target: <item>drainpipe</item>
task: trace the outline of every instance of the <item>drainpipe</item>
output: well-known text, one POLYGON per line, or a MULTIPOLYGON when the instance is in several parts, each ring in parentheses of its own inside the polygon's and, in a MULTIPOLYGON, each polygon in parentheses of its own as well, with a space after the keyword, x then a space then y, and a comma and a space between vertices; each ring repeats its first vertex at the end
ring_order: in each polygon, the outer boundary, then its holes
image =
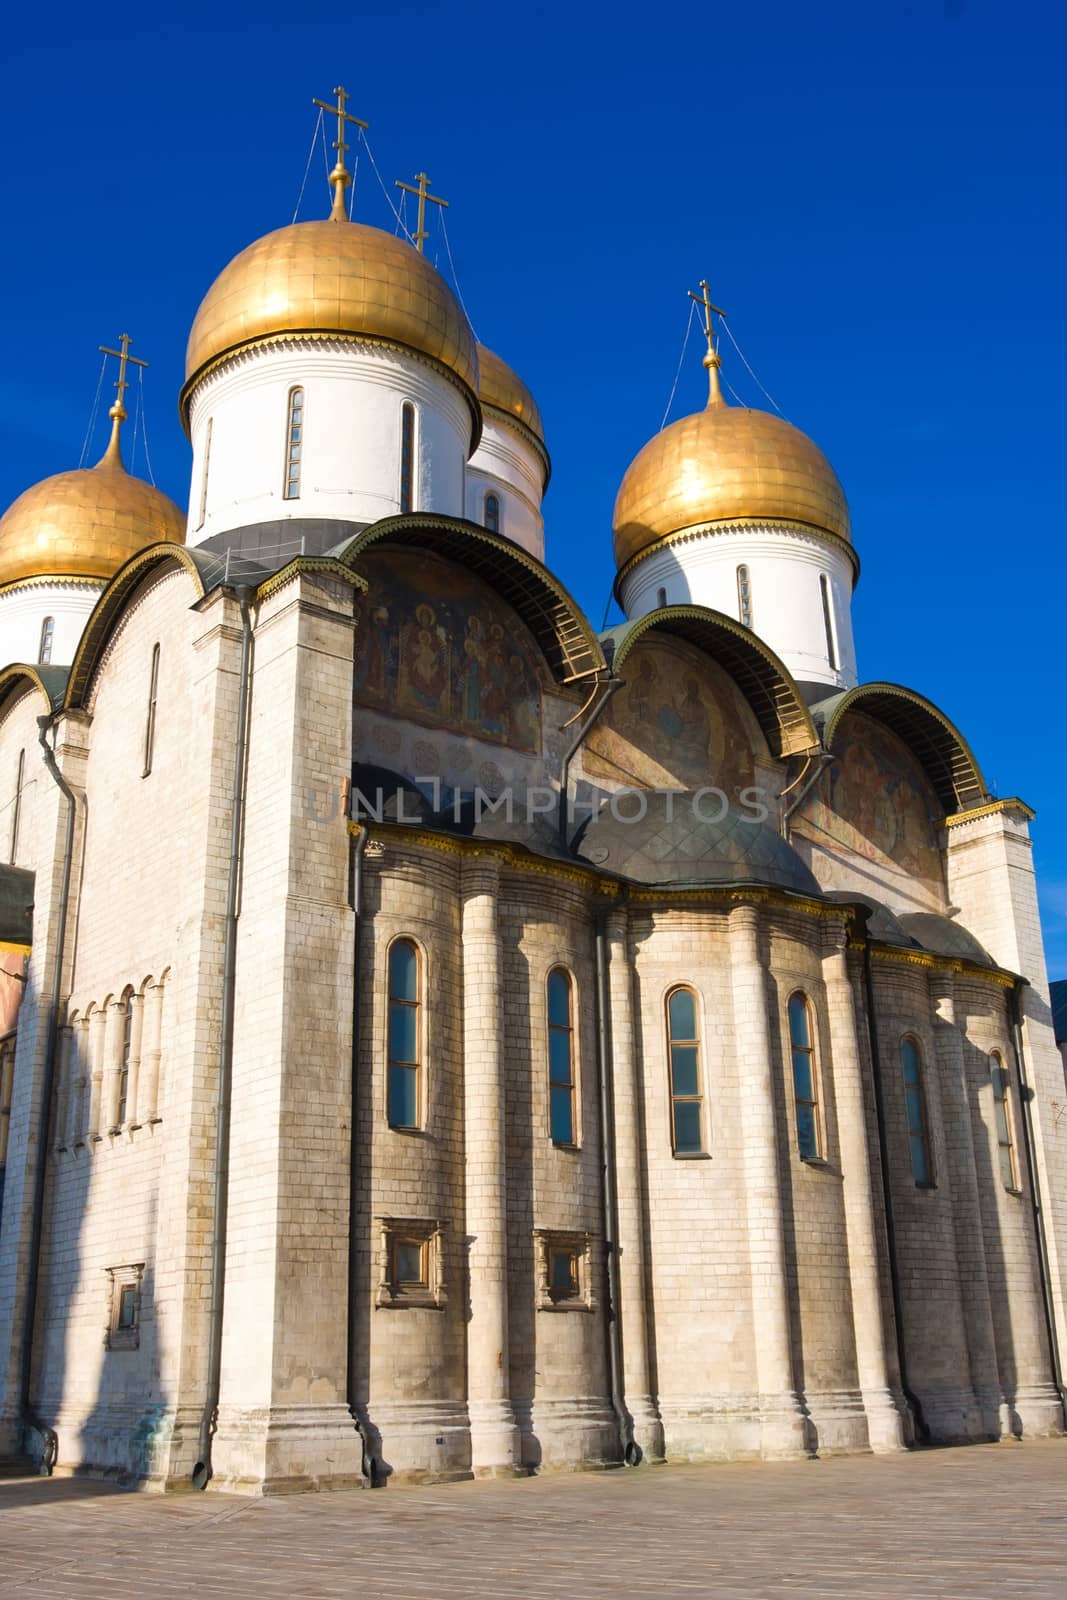
POLYGON ((362 1446, 362 1472, 367 1487, 384 1486, 379 1459, 371 1448, 367 1435, 359 1420, 356 1378, 356 1220, 358 1212, 358 1165, 359 1161, 357 1105, 360 1059, 360 957, 363 890, 363 862, 368 837, 366 827, 362 825, 351 846, 351 871, 350 906, 354 914, 353 945, 353 976, 351 1018, 351 1099, 349 1145, 349 1225, 348 1236, 346 1400, 362 1446))
POLYGON ((598 1088, 602 1165, 602 1208, 607 1280, 607 1302, 605 1306, 605 1322, 612 1407, 616 1418, 623 1462, 635 1467, 641 1460, 641 1451, 634 1438, 632 1419, 625 1404, 623 1388, 619 1313, 620 1301, 618 1268, 616 1163, 613 1120, 613 1068, 606 953, 606 912, 601 909, 596 912, 595 952, 598 1088))
POLYGON ((788 806, 784 808, 781 823, 781 836, 788 840, 790 819, 802 803, 827 766, 836 759, 828 750, 822 749, 809 754, 805 764, 797 778, 778 797, 780 801, 800 783, 800 790, 788 806), (810 770, 813 763, 815 770, 810 770))
POLYGON ((39 1468, 42 1476, 51 1476, 59 1452, 56 1432, 37 1418, 31 1407, 32 1356, 36 1333, 37 1307, 48 1154, 51 1144, 55 1074, 59 1026, 59 999, 61 995, 72 870, 76 809, 75 797, 59 768, 46 734, 52 718, 45 716, 37 718, 38 736, 46 767, 59 788, 67 808, 55 954, 50 995, 39 1129, 38 1159, 34 1179, 25 1308, 19 1374, 20 1449, 27 1454, 27 1432, 36 1430, 45 1444, 39 1468))
POLYGON ((192 1474, 193 1487, 205 1490, 213 1475, 212 1452, 220 1393, 228 1203, 230 1129, 236 973, 236 948, 245 800, 252 631, 249 602, 252 590, 243 586, 237 590, 242 629, 231 814, 230 844, 222 986, 222 1004, 217 1094, 213 1221, 206 1394, 199 1433, 197 1459, 192 1474))
POLYGON ((878 1041, 870 940, 866 930, 866 914, 864 914, 864 977, 866 1000, 867 1026, 874 1089, 887 1248, 895 1330, 897 1359, 902 1391, 914 1418, 921 1440, 929 1441, 930 1433, 919 1399, 908 1383, 904 1336, 903 1308, 899 1272, 887 1133, 881 1055, 878 1041))
POLYGON ((1048 1343, 1052 1376, 1067 1427, 1067 1403, 1060 1360, 1042 1198, 1035 1154, 1035 1143, 1032 1116, 1033 1093, 1028 1080, 1022 1029, 1022 989, 1028 986, 1026 979, 1016 978, 1010 997, 1010 1011, 1012 1044, 1022 1106, 1023 1139, 1038 1256, 1044 1318, 1048 1343))
POLYGON ((568 844, 567 831, 567 809, 569 770, 575 756, 593 725, 599 718, 611 698, 622 686, 624 680, 615 675, 612 663, 614 650, 607 652, 609 677, 603 681, 604 691, 580 726, 561 759, 557 821, 558 838, 565 849, 568 844))

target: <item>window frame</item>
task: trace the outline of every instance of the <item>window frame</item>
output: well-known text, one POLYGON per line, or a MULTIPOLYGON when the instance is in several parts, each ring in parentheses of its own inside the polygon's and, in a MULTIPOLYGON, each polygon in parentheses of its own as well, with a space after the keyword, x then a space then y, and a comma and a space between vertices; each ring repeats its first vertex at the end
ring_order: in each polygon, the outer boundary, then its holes
POLYGON ((386 1073, 385 1096, 385 1118, 389 1130, 402 1133, 416 1133, 424 1130, 426 1122, 424 1071, 424 954, 420 942, 408 934, 399 934, 390 940, 386 952, 386 1026, 385 1049, 386 1073), (391 1055, 392 1014, 394 1005, 415 1010, 414 1036, 416 1061, 412 1062, 394 1061, 391 1055), (413 1072, 415 1077, 415 1121, 411 1123, 394 1123, 391 1117, 393 1071, 413 1072), (416 998, 412 1001, 394 998, 392 967, 394 951, 401 945, 408 945, 415 954, 416 968, 415 986, 416 998))
POLYGON ((840 655, 836 633, 836 619, 829 575, 825 572, 820 572, 819 578, 828 660, 831 670, 838 671, 840 667, 840 655))
POLYGON ((17 856, 22 812, 22 801, 25 779, 25 748, 21 748, 18 755, 9 855, 10 864, 15 865, 17 856))
POLYGON ((497 534, 501 533, 502 515, 502 506, 500 496, 496 491, 488 490, 485 494, 483 502, 483 526, 489 531, 497 534), (494 512, 489 509, 492 505, 494 512))
POLYGON ((134 992, 132 988, 127 988, 121 999, 124 1015, 122 1049, 120 1058, 116 1126, 120 1128, 127 1123, 129 1109, 128 1105, 133 1029, 133 1008, 132 1003, 134 992))
POLYGON ((921 1042, 917 1034, 909 1031, 900 1037, 898 1052, 904 1089, 904 1109, 909 1148, 909 1159, 913 1181, 916 1188, 933 1189, 937 1187, 926 1085, 926 1062, 921 1042), (918 1131, 913 1128, 907 1090, 911 1087, 917 1088, 921 1125, 918 1131), (916 1080, 914 1086, 908 1082, 904 1051, 909 1044, 913 1051, 916 1065, 916 1080), (914 1141, 921 1138, 926 1176, 917 1176, 915 1168, 914 1141))
POLYGON ((399 510, 401 515, 413 514, 416 510, 415 499, 415 471, 417 451, 417 413, 415 404, 409 400, 403 400, 401 407, 400 464, 399 477, 399 510))
POLYGON ((0 1217, 2 1217, 7 1159, 10 1135, 11 1114, 14 1088, 14 1075, 17 1033, 12 1032, 0 1038, 0 1217))
POLYGON ((598 1304, 596 1289, 597 1275, 593 1258, 594 1235, 586 1232, 535 1227, 531 1230, 534 1242, 534 1263, 536 1278, 536 1309, 540 1312, 579 1313, 596 1311, 598 1304), (565 1288, 553 1286, 554 1261, 558 1258, 568 1258, 571 1264, 568 1284, 565 1288))
POLYGON ((994 1100, 994 1113, 993 1130, 997 1137, 999 1167, 1002 1184, 1006 1192, 1015 1195, 1022 1194, 1015 1141, 1014 1116, 1011 1093, 1011 1078, 1000 1049, 994 1049, 989 1055, 991 1082, 994 1100), (1001 1112, 1005 1129, 1001 1132, 1001 1112), (998 1094, 998 1073, 1000 1087, 1003 1092, 998 1094), (1007 1172, 1005 1172, 1005 1157, 1007 1162, 1007 1172))
POLYGON ((738 613, 741 624, 751 630, 753 626, 752 580, 749 566, 745 563, 740 563, 736 569, 736 578, 738 601, 738 613))
POLYGON ((283 483, 283 500, 289 501, 301 499, 302 477, 304 458, 303 451, 306 429, 306 392, 303 385, 293 385, 288 392, 283 483), (299 429, 299 436, 294 439, 294 429, 299 429))
POLYGON ((153 770, 155 734, 157 719, 159 666, 160 662, 160 641, 153 644, 151 659, 144 739, 142 779, 148 777, 153 770))
POLYGON ((109 1309, 106 1348, 111 1351, 131 1351, 139 1348, 143 1323, 143 1282, 145 1262, 106 1268, 109 1281, 109 1309), (121 1320, 129 1296, 133 1315, 129 1321, 121 1320))
POLYGON ((404 1218, 386 1215, 375 1218, 379 1232, 378 1283, 374 1306, 381 1309, 442 1309, 448 1298, 444 1276, 444 1243, 445 1223, 439 1218, 404 1218), (419 1249, 421 1278, 417 1280, 399 1278, 399 1250, 406 1245, 419 1249))
POLYGON ((209 474, 212 442, 213 424, 213 416, 209 416, 206 423, 204 450, 201 477, 199 509, 199 519, 197 525, 197 531, 204 527, 206 521, 209 474))
POLYGON ((38 664, 51 664, 55 632, 55 618, 49 614, 42 619, 39 641, 38 664))
POLYGON ((672 1157, 676 1159, 700 1159, 709 1157, 705 1104, 701 1000, 697 989, 690 983, 680 982, 671 985, 664 997, 664 1012, 667 1053, 667 1076, 670 1106, 670 1133, 672 1157), (675 1047, 696 1050, 696 1078, 697 1092, 692 1095, 676 1095, 674 1080, 674 1051, 675 1047), (700 1143, 697 1149, 679 1149, 677 1136, 676 1109, 677 1103, 696 1104, 697 1109, 700 1143), (675 995, 686 992, 692 999, 694 1016, 694 1037, 690 1039, 675 1038, 672 1031, 671 1002, 675 995))
POLYGON ((793 1092, 793 1107, 796 1131, 796 1147, 799 1158, 806 1163, 825 1163, 825 1132, 821 1101, 820 1064, 816 1010, 808 991, 798 987, 790 992, 786 1005, 787 1034, 789 1041, 791 1076, 793 1092), (804 1045, 795 1041, 793 1023, 793 1003, 798 998, 804 1005, 808 1043, 804 1045), (814 1132, 814 1150, 805 1150, 801 1129, 800 1106, 810 1107, 814 1132), (797 1055, 806 1057, 812 1099, 802 1098, 798 1091, 797 1055))
POLYGON ((579 1149, 576 1045, 577 1041, 575 992, 576 986, 572 972, 561 964, 556 964, 546 973, 545 988, 547 1068, 548 1074, 548 1110, 549 1136, 554 1147, 560 1149, 579 1149), (569 1114, 570 1138, 558 1139, 555 1134, 553 1108, 554 1090, 564 1088, 569 1091, 569 1114), (555 1033, 565 1033, 568 1040, 568 1064, 569 1078, 566 1084, 553 1079, 553 1063, 552 1040, 555 1033), (552 1022, 551 989, 553 978, 564 978, 566 985, 568 1021, 566 1025, 552 1022))

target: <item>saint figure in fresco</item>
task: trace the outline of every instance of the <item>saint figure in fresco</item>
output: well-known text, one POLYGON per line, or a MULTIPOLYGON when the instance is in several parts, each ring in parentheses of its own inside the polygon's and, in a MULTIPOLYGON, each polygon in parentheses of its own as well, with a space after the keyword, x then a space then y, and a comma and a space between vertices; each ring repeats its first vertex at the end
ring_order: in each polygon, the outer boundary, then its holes
POLYGON ((482 698, 485 691, 488 659, 482 619, 473 613, 467 620, 466 635, 462 645, 463 656, 458 668, 455 688, 461 720, 476 727, 480 727, 482 720, 482 698))
POLYGON ((380 603, 373 608, 364 628, 363 686, 369 695, 376 699, 383 699, 395 683, 397 667, 397 643, 396 632, 392 625, 388 608, 380 603))
POLYGON ((442 631, 436 624, 436 614, 432 607, 424 603, 415 607, 416 624, 407 629, 406 650, 406 672, 408 684, 415 702, 422 709, 439 713, 441 709, 441 701, 447 685, 446 646, 442 631))

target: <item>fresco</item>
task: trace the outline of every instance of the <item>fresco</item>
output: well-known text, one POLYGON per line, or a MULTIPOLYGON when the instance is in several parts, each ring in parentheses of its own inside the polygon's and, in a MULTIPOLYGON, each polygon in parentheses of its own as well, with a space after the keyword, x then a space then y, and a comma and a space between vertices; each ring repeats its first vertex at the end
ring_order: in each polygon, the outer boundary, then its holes
POLYGON ((754 781, 754 750, 763 744, 754 718, 742 696, 727 674, 699 650, 681 641, 646 635, 635 647, 622 670, 626 685, 614 696, 603 717, 590 734, 583 760, 585 775, 639 787, 672 787, 690 789, 715 784, 728 792, 748 786, 754 781))
POLYGON ((804 803, 794 823, 796 831, 832 855, 857 857, 881 869, 891 869, 916 881, 940 899, 944 890, 939 834, 943 811, 920 765, 904 743, 880 723, 856 713, 848 713, 843 720, 833 746, 834 762, 804 803))
POLYGON ((370 590, 357 602, 355 700, 358 705, 376 708, 430 727, 446 728, 534 754, 541 748, 541 686, 545 669, 533 641, 508 606, 485 585, 452 564, 423 554, 377 551, 359 561, 370 590))

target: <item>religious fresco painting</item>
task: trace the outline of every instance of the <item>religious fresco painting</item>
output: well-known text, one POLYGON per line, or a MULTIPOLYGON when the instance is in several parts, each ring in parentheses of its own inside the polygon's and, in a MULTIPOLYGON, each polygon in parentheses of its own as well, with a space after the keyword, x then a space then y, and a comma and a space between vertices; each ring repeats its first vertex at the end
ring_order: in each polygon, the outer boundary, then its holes
MULTIPOLYGON (((921 766, 902 741, 880 723, 852 711, 843 720, 833 746, 834 761, 804 803, 794 822, 795 831, 835 857, 845 852, 881 870, 906 876, 919 884, 940 902, 945 894, 939 835, 943 812, 921 766)), ((853 862, 839 886, 855 884, 857 863, 853 862)))
POLYGON ((443 728, 530 753, 541 749, 541 689, 545 670, 535 645, 513 612, 489 587, 450 563, 417 552, 375 551, 359 562, 370 588, 357 604, 355 704, 376 709, 431 727, 443 728))
POLYGON ((681 641, 646 635, 634 648, 621 673, 625 681, 590 734, 583 759, 585 776, 643 788, 668 787, 693 790, 707 785, 738 791, 754 783, 754 750, 763 747, 757 724, 742 695, 721 668, 696 648, 681 641))

